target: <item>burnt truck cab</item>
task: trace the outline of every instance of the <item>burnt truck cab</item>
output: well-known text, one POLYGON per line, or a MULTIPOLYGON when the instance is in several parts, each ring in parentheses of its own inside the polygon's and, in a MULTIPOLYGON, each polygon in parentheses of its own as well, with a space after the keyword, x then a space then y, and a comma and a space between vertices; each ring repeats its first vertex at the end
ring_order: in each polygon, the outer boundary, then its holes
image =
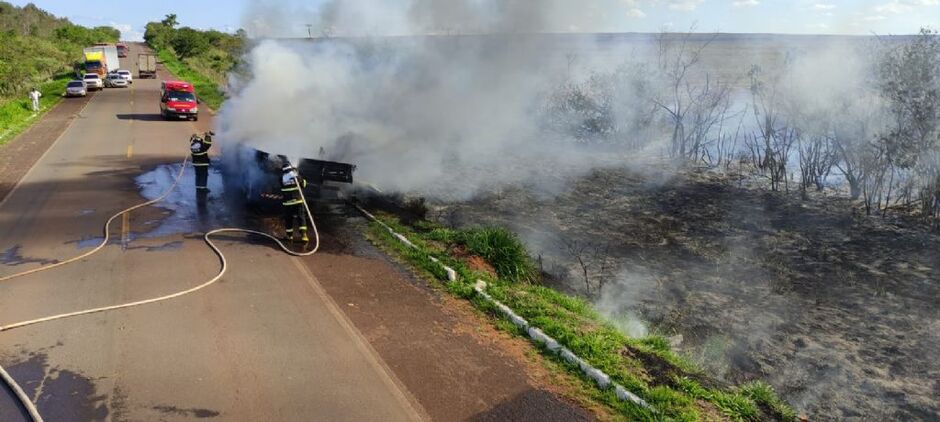
MULTIPOLYGON (((282 208, 281 181, 282 167, 285 157, 241 145, 238 152, 226 159, 223 165, 226 183, 226 190, 233 189, 240 194, 249 209, 262 214, 278 214, 282 208)), ((303 191, 305 197, 312 210, 321 210, 331 206, 344 204, 343 185, 352 184, 355 166, 351 164, 315 159, 302 158, 292 163, 307 183, 303 191)))

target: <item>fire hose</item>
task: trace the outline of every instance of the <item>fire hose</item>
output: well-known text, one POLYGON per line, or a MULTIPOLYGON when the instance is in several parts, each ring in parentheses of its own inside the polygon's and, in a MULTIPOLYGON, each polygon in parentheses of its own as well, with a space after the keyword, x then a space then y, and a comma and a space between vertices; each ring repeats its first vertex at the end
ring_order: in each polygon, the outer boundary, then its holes
MULTIPOLYGON (((203 283, 189 289, 162 296, 131 302, 64 313, 0 326, 0 332, 51 321, 96 313, 128 308, 160 302, 181 297, 203 289, 219 281, 227 270, 227 262, 224 255, 215 243, 211 240, 211 236, 221 233, 248 233, 272 239, 286 254, 300 257, 313 255, 318 251, 320 244, 319 234, 312 214, 301 189, 299 189, 300 197, 306 214, 309 219, 314 236, 314 247, 310 251, 302 252, 293 251, 276 237, 264 232, 241 228, 219 228, 205 233, 204 240, 220 260, 220 270, 214 277, 203 283)), ((110 224, 120 216, 138 209, 164 200, 179 184, 189 159, 188 155, 182 162, 180 170, 171 186, 157 198, 127 208, 111 216, 104 225, 104 236, 102 241, 92 250, 67 260, 2 277, 0 277, 0 282, 48 270, 79 261, 96 253, 105 247, 110 239, 110 224)), ((0 379, 10 388, 26 410, 33 422, 43 422, 42 416, 35 405, 22 388, 0 364, 0 379)))

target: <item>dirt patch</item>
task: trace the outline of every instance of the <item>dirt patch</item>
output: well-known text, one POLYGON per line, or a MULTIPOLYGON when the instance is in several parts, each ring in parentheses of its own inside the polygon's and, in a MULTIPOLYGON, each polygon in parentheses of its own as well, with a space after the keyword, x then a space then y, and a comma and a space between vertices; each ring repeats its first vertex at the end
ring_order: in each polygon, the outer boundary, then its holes
POLYGON ((647 382, 654 386, 665 385, 672 387, 678 387, 675 381, 676 378, 688 377, 696 381, 701 385, 707 388, 716 388, 721 387, 712 380, 705 377, 687 373, 680 368, 660 357, 654 354, 631 347, 627 346, 620 350, 621 355, 630 360, 636 360, 642 363, 642 366, 647 376, 647 382))
POLYGON ((832 198, 801 200, 797 194, 774 193, 743 187, 740 180, 701 172, 681 173, 612 169, 595 171, 571 183, 566 191, 550 197, 535 196, 522 189, 510 189, 462 203, 432 204, 433 219, 462 227, 493 224, 516 230, 562 290, 585 293, 577 262, 565 250, 565 242, 597 242, 605 246, 606 255, 591 268, 609 267, 611 271, 591 276, 605 281, 602 288, 589 294, 601 311, 620 323, 678 339, 678 349, 723 382, 737 383, 761 378, 774 385, 785 399, 815 420, 935 420, 940 418, 940 403, 935 399, 940 388, 940 354, 940 236, 910 221, 864 217, 852 211, 856 205, 847 200, 832 198))
POLYGON ((466 248, 460 245, 455 245, 450 252, 449 250, 450 255, 460 259, 469 269, 486 274, 495 277, 497 276, 495 268, 491 265, 483 258, 479 256, 471 254, 466 248))
POLYGON ((487 274, 494 277, 496 276, 496 272, 494 268, 485 260, 478 256, 474 255, 468 257, 464 259, 465 264, 467 265, 469 269, 487 274))

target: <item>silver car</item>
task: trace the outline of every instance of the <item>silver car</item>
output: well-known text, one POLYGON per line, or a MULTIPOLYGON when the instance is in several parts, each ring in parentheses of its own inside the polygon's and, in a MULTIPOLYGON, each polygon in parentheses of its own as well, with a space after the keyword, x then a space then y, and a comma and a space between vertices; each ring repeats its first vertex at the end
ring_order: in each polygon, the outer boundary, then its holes
POLYGON ((87 86, 85 82, 81 80, 72 80, 67 83, 65 92, 65 96, 70 97, 74 97, 78 96, 82 97, 87 96, 87 86))
POLYGON ((105 86, 112 88, 125 88, 129 86, 129 82, 125 79, 118 73, 110 73, 105 81, 105 86))
POLYGON ((119 69, 116 73, 118 74, 127 81, 132 84, 133 82, 133 77, 131 72, 127 70, 119 69))

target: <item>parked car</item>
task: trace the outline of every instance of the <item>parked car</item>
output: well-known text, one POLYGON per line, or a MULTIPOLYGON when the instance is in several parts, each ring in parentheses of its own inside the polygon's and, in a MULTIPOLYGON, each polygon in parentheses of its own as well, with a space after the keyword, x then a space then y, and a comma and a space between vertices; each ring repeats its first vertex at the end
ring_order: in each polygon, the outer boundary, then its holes
POLYGON ((100 90, 104 88, 104 82, 101 78, 97 73, 87 73, 83 76, 83 80, 86 84, 87 89, 92 90, 100 90))
POLYGON ((110 73, 105 81, 105 86, 112 88, 125 88, 129 86, 129 82, 125 79, 118 73, 110 73))
POLYGON ((119 69, 117 72, 119 75, 130 83, 133 83, 133 79, 132 74, 129 70, 119 69))
POLYGON ((74 97, 78 96, 83 97, 87 95, 87 87, 86 83, 82 80, 72 80, 67 83, 65 93, 65 97, 74 97))

